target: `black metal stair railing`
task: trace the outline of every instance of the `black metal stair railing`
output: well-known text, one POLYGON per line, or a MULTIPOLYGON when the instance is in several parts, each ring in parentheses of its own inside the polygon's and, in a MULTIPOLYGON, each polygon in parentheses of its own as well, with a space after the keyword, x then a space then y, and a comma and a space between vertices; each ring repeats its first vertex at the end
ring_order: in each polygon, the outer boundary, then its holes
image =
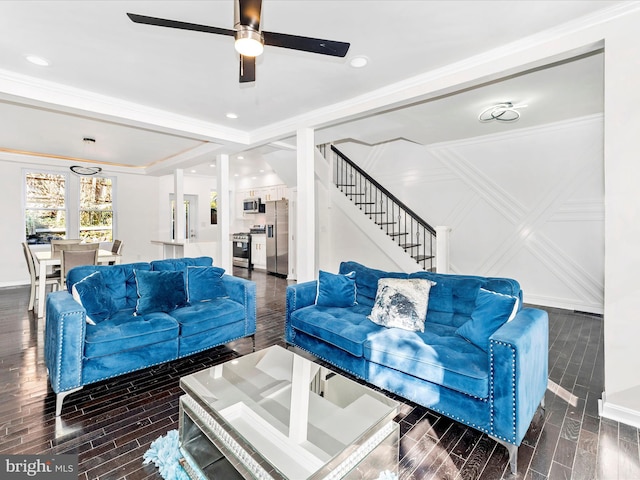
MULTIPOLYGON (((330 144, 330 149, 333 154, 333 180, 337 188, 343 193, 403 249, 425 270, 435 271, 435 244, 436 232, 434 228, 422 219, 408 207, 334 146, 330 144)), ((327 145, 319 146, 321 153, 327 158, 327 145)))

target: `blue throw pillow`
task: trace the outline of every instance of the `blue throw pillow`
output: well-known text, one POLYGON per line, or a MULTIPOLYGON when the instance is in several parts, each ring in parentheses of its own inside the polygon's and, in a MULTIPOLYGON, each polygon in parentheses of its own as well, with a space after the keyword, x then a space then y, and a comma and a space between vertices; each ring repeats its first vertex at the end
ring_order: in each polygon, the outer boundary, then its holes
POLYGON ((155 312, 170 312, 186 304, 186 296, 184 276, 183 272, 179 271, 150 271, 134 270, 138 298, 135 309, 134 315, 143 315, 155 312))
POLYGON ((193 303, 213 300, 214 299, 228 296, 222 277, 225 272, 224 268, 215 267, 189 266, 187 269, 187 298, 189 303, 193 303))
POLYGON ((86 322, 91 325, 94 325, 105 320, 118 311, 118 309, 110 293, 105 284, 104 279, 100 271, 96 271, 76 283, 72 285, 72 297, 86 309, 86 322))
POLYGON ((319 278, 317 284, 316 305, 331 307, 349 307, 356 304, 355 272, 351 272, 345 275, 329 273, 321 270, 319 273, 319 278))
POLYGON ((482 288, 478 290, 475 307, 469 320, 456 330, 456 334, 463 337, 471 343, 488 352, 489 348, 489 338, 498 328, 515 317, 518 307, 518 298, 486 290, 482 288))

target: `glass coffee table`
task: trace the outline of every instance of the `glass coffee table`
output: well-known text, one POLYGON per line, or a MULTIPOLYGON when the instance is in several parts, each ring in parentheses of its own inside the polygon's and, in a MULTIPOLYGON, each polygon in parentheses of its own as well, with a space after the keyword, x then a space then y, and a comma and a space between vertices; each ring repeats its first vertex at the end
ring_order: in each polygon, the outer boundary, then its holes
POLYGON ((278 346, 268 348, 181 378, 181 388, 187 393, 180 398, 180 442, 184 468, 192 479, 288 479, 292 480, 317 479, 358 479, 397 478, 399 433, 397 424, 393 420, 400 404, 379 392, 344 377, 296 353, 278 346))

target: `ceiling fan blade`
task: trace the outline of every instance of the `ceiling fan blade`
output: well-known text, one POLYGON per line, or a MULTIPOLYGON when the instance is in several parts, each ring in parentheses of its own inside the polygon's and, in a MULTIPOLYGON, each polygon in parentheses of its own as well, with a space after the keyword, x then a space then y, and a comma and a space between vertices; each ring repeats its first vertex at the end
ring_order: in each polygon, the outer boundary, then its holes
POLYGON ((129 13, 127 15, 133 22, 143 24, 187 30, 223 35, 234 36, 235 32, 234 30, 215 27, 184 22, 141 15, 129 13))
POLYGON ((334 41, 293 35, 269 32, 263 31, 265 45, 275 46, 302 51, 339 57, 343 57, 347 54, 350 44, 345 42, 334 41))
POLYGON ((256 62, 255 57, 249 57, 240 55, 240 63, 239 82, 242 83, 254 82, 255 80, 256 62))
POLYGON ((237 0, 238 13, 236 18, 236 22, 244 26, 248 26, 256 31, 260 31, 261 4, 262 0, 237 0))

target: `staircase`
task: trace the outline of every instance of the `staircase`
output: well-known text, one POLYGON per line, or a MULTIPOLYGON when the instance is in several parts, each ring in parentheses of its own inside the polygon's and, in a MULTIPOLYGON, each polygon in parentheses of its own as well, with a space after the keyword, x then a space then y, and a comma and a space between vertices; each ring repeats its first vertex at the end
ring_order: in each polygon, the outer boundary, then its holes
POLYGON ((372 221, 401 248, 417 262, 423 270, 435 271, 435 246, 436 233, 435 229, 416 214, 368 174, 342 153, 334 145, 322 145, 317 147, 327 160, 333 162, 333 181, 338 189, 343 193, 372 221))

